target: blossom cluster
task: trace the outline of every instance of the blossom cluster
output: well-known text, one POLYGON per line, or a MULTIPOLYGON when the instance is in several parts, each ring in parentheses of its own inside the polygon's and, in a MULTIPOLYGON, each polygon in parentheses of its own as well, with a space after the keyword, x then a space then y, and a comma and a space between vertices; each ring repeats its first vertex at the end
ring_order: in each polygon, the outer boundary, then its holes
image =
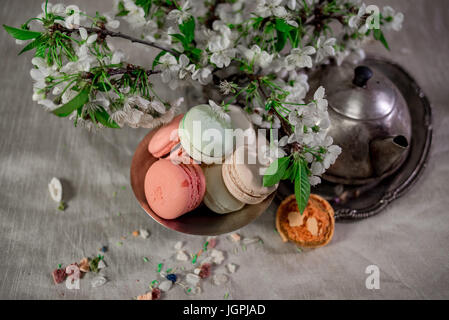
POLYGON ((115 0, 111 11, 90 16, 75 5, 52 4, 45 2, 39 15, 27 21, 20 29, 4 26, 20 45, 32 39, 22 51, 35 50, 31 75, 34 81, 33 100, 58 116, 71 118, 76 125, 119 128, 123 126, 152 128, 171 121, 183 99, 167 102, 153 89, 153 82, 159 80, 173 90, 186 85, 220 89, 222 100, 209 102, 220 115, 229 103, 241 105, 248 113, 255 125, 272 130, 281 129, 282 138, 270 144, 277 158, 292 154, 305 163, 311 184, 320 183, 320 177, 335 161, 341 151, 326 134, 330 124, 324 87, 320 87, 313 93, 309 93, 308 74, 320 65, 334 62, 341 64, 351 53, 363 57, 361 46, 367 39, 374 38, 388 47, 383 31, 388 30, 400 31, 404 16, 387 6, 378 12, 360 0, 257 0, 253 1, 235 0, 115 0), (158 49, 159 53, 153 61, 151 69, 131 64, 123 51, 115 48, 107 39, 119 37, 158 49), (117 30, 124 23, 129 26, 134 35, 125 35, 117 30), (332 31, 335 24, 340 24, 339 33, 332 31), (372 28, 376 21, 380 26, 372 28))

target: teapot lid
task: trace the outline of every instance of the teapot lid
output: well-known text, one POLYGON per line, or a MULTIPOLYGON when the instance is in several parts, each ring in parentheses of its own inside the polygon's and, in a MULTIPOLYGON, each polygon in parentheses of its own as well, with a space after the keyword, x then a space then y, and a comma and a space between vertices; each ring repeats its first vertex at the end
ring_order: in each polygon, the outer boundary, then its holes
POLYGON ((364 66, 359 66, 354 69, 353 65, 345 62, 342 66, 338 67, 329 68, 325 74, 322 82, 327 92, 327 98, 329 102, 329 106, 336 112, 352 119, 359 120, 373 120, 382 118, 388 115, 393 109, 397 100, 397 90, 394 84, 384 75, 380 71, 364 66))

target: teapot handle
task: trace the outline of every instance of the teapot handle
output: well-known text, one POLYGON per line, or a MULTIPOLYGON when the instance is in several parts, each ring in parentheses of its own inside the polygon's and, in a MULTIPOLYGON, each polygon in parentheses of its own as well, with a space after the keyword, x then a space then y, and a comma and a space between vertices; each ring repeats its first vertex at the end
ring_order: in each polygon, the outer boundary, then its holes
POLYGON ((373 75, 373 72, 369 67, 365 66, 357 66, 354 71, 354 75, 353 84, 359 87, 365 87, 369 79, 371 79, 373 75))

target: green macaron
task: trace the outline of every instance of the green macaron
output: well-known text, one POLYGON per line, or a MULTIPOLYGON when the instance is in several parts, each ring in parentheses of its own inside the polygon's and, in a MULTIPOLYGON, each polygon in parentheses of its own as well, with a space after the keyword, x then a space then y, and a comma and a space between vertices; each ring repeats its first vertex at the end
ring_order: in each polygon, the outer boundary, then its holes
POLYGON ((184 150, 196 161, 208 164, 215 163, 222 163, 224 158, 232 154, 234 145, 234 138, 231 123, 218 114, 208 105, 203 104, 191 108, 184 116, 179 125, 179 136, 181 144, 184 150))

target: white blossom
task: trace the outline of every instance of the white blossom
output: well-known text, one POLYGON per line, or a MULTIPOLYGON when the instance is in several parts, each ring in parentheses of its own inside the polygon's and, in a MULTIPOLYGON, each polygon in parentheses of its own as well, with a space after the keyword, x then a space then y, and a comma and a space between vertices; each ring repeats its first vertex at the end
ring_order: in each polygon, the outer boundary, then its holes
POLYGON ((120 21, 114 18, 113 14, 108 13, 106 13, 102 15, 106 20, 107 21, 105 25, 106 27, 106 28, 115 30, 116 28, 117 30, 120 26, 120 21))
POLYGON ((230 115, 226 113, 222 106, 221 106, 217 104, 212 100, 209 100, 209 105, 216 116, 220 119, 228 123, 232 122, 231 121, 230 115))
POLYGON ((210 58, 211 62, 215 64, 219 68, 228 67, 231 61, 235 56, 236 50, 233 48, 228 48, 230 44, 230 40, 228 38, 224 38, 220 37, 215 39, 209 43, 209 49, 212 53, 210 58))
MULTIPOLYGON (((53 5, 52 3, 47 3, 47 13, 51 13, 58 16, 65 17, 66 15, 66 9, 64 4, 57 4, 53 5)), ((42 12, 36 17, 40 19, 45 17, 45 8, 46 4, 44 1, 41 6, 42 12)))
POLYGON ((298 24, 294 19, 294 15, 292 13, 288 12, 285 12, 287 13, 283 16, 282 17, 286 22, 288 24, 296 28, 300 27, 299 26, 298 24))
POLYGON ((288 141, 288 136, 285 136, 278 140, 273 140, 267 145, 265 145, 261 147, 261 151, 265 156, 266 157, 272 161, 279 158, 285 157, 288 154, 282 149, 287 145, 288 141))
POLYGON ((121 127, 123 127, 125 123, 125 119, 127 118, 127 113, 122 109, 120 109, 115 111, 110 115, 110 119, 111 123, 113 120, 118 125, 121 127))
POLYGON ((233 86, 233 84, 232 83, 227 81, 228 80, 224 80, 220 82, 219 87, 221 93, 225 95, 227 95, 234 91, 233 86))
MULTIPOLYGON (((144 35, 145 39, 150 41, 155 42, 156 40, 155 36, 156 34, 159 30, 158 26, 156 22, 150 19, 145 24, 143 28, 142 33, 144 35)), ((171 43, 171 36, 167 37, 170 38, 170 45, 171 43)))
POLYGON ((169 82, 175 78, 177 78, 177 74, 180 68, 176 59, 172 54, 167 52, 161 58, 160 56, 158 68, 162 71, 161 76, 161 78, 164 83, 168 83, 169 82))
POLYGON ((149 108, 161 114, 164 114, 166 111, 165 105, 161 102, 157 100, 154 100, 150 102, 148 106, 149 108))
POLYGON ((197 80, 200 84, 205 85, 207 85, 212 79, 212 74, 211 70, 207 67, 205 68, 200 68, 193 72, 192 77, 193 80, 197 80))
POLYGON ((263 121, 263 117, 258 113, 255 112, 251 114, 250 117, 251 122, 257 126, 261 126, 263 121))
POLYGON ((260 16, 265 18, 266 17, 272 16, 281 17, 285 16, 287 13, 286 8, 281 5, 283 1, 284 0, 257 0, 257 4, 256 6, 255 13, 260 16))
POLYGON ((221 3, 217 6, 216 10, 221 21, 228 24, 239 24, 243 22, 244 21, 244 17, 241 9, 242 9, 244 2, 243 0, 238 0, 233 3, 221 3))
POLYGON ((239 46, 240 51, 250 64, 254 64, 257 67, 266 68, 269 66, 273 59, 273 55, 268 53, 268 52, 261 50, 261 49, 258 45, 254 45, 249 49, 243 46, 239 46))
POLYGON ((309 178, 309 182, 311 186, 315 186, 321 183, 321 178, 317 176, 310 176, 309 178))
POLYGON ((315 47, 307 46, 302 49, 300 48, 294 48, 292 49, 290 54, 286 58, 287 66, 287 70, 292 70, 296 68, 306 68, 304 67, 312 68, 312 59, 310 56, 316 53, 315 47))
POLYGON ((69 29, 78 29, 81 22, 81 19, 80 10, 78 6, 74 5, 70 5, 65 8, 65 12, 67 16, 65 19, 65 27, 69 29))
POLYGON ((362 5, 359 9, 357 14, 352 16, 348 21, 348 26, 353 29, 358 29, 362 21, 362 17, 365 15, 366 11, 366 6, 367 5, 363 4, 362 5))
POLYGON ((59 107, 59 105, 55 104, 52 100, 48 99, 45 99, 37 101, 37 103, 43 106, 45 110, 50 111, 52 111, 59 107))
POLYGON ((185 2, 180 9, 181 10, 175 9, 173 10, 168 13, 167 18, 168 19, 177 21, 178 24, 182 24, 184 21, 188 20, 191 16, 192 15, 188 12, 186 12, 190 9, 190 5, 189 1, 185 1, 185 2))
POLYGON ((146 24, 145 13, 142 7, 136 5, 134 1, 132 0, 123 0, 124 8, 125 6, 126 11, 128 11, 127 15, 123 17, 133 29, 140 29, 146 24))
POLYGON ((334 164, 337 158, 341 153, 342 149, 338 146, 336 145, 332 145, 327 148, 327 151, 323 160, 323 164, 325 169, 329 169, 330 166, 334 164))
POLYGON ((296 2, 298 1, 294 0, 287 0, 287 7, 291 10, 295 10, 296 6, 296 2))
POLYGON ((317 45, 316 44, 317 49, 315 61, 317 63, 321 62, 326 58, 329 56, 334 56, 335 54, 335 50, 333 46, 334 46, 336 42, 335 38, 324 39, 326 38, 322 36, 318 38, 317 45))
POLYGON ((186 55, 185 54, 181 54, 179 58, 179 62, 178 64, 179 68, 179 72, 178 75, 179 79, 184 79, 188 73, 193 73, 195 66, 196 65, 190 64, 189 66, 190 61, 186 55))
POLYGON ((388 29, 392 29, 396 31, 400 31, 402 28, 402 24, 404 19, 404 15, 401 12, 395 13, 395 10, 389 6, 387 6, 383 8, 382 14, 384 18, 386 21, 384 24, 385 27, 388 31, 388 29))
POLYGON ((120 50, 115 50, 110 61, 110 64, 117 64, 121 63, 121 61, 125 58, 125 54, 124 52, 120 50))

